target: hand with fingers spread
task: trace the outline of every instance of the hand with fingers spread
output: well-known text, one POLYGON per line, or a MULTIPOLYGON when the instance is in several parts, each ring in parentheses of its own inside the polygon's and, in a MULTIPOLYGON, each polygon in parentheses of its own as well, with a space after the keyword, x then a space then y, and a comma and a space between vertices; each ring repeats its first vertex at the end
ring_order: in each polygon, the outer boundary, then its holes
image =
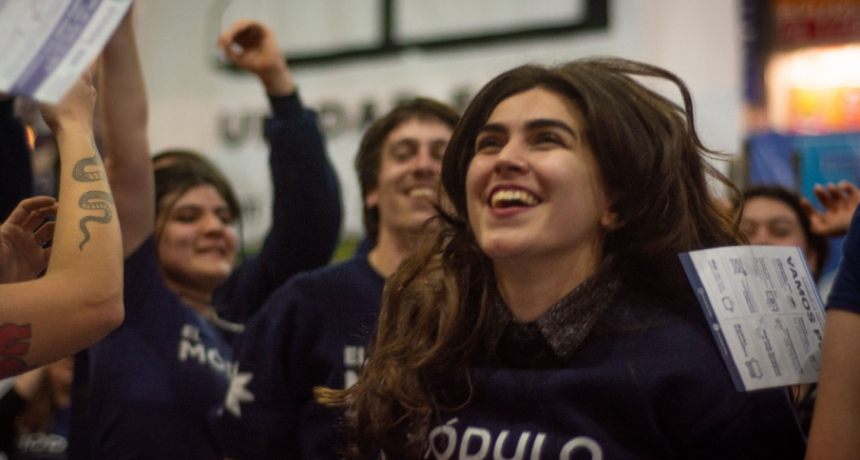
POLYGON ((52 197, 40 196, 23 200, 9 217, 0 227, 0 283, 6 283, 26 281, 36 278, 47 266, 51 249, 42 247, 53 238, 54 222, 44 222, 46 218, 56 215, 57 209, 57 203, 52 197))
POLYGON ((824 212, 820 212, 806 199, 802 199, 802 205, 811 222, 812 231, 817 234, 828 236, 841 236, 846 234, 853 215, 860 201, 860 189, 850 182, 842 181, 838 184, 829 183, 825 186, 817 185, 813 188, 815 195, 824 208, 824 212))
POLYGON ((257 75, 265 86, 268 94, 273 95, 288 95, 295 92, 295 87, 291 73, 281 53, 273 31, 265 25, 256 21, 243 19, 237 21, 226 31, 221 34, 218 41, 218 45, 232 64, 241 69, 249 71, 257 75))

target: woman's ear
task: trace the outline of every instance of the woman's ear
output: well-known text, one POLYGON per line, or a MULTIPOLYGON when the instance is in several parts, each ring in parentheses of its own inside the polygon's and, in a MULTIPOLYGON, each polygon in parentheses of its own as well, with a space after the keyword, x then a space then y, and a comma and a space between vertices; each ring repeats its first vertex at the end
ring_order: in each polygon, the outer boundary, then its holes
POLYGON ((616 212, 610 209, 606 209, 601 217, 600 222, 601 227, 606 230, 614 230, 623 226, 624 222, 621 220, 616 212))
POLYGON ((364 197, 364 205, 367 209, 371 209, 377 206, 379 202, 378 186, 372 190, 367 192, 364 197))
POLYGON ((618 212, 615 209, 615 205, 619 200, 621 193, 617 191, 613 193, 609 190, 605 190, 606 202, 606 206, 599 221, 600 227, 605 231, 610 231, 615 230, 623 226, 626 222, 620 217, 618 212))

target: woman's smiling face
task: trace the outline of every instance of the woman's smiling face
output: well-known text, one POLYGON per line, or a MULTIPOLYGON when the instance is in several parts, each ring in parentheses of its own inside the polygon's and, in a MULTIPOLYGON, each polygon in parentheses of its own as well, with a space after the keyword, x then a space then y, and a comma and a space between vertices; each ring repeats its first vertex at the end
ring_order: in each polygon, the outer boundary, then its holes
POLYGON ((169 195, 163 198, 163 211, 157 218, 157 225, 160 230, 158 237, 158 254, 162 271, 169 282, 177 285, 208 290, 213 290, 226 280, 232 270, 237 247, 237 238, 236 231, 232 226, 234 218, 227 203, 212 185, 204 184, 192 188, 176 199, 172 206, 167 205, 176 195, 169 195))
POLYGON ((598 165, 585 138, 583 118, 578 109, 566 98, 543 88, 534 88, 509 97, 497 105, 477 136, 474 156, 467 171, 466 188, 469 221, 476 239, 481 248, 496 264, 510 262, 516 263, 548 257, 567 257, 577 266, 596 268, 601 252, 604 230, 615 225, 615 214, 611 212, 598 165))

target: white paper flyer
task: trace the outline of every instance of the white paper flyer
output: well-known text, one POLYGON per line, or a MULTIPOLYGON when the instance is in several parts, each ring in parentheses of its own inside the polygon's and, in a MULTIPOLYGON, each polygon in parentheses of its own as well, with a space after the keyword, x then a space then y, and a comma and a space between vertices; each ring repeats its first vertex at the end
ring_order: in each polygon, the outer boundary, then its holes
POLYGON ((734 246, 680 254, 683 266, 704 310, 712 331, 737 389, 747 391, 817 381, 820 362, 820 347, 824 326, 825 315, 823 305, 800 248, 772 246, 734 246))
POLYGON ((33 98, 45 102, 55 103, 61 100, 70 87, 101 51, 131 5, 131 0, 0 0, 0 41, 3 45, 3 51, 0 55, 0 91, 33 98))

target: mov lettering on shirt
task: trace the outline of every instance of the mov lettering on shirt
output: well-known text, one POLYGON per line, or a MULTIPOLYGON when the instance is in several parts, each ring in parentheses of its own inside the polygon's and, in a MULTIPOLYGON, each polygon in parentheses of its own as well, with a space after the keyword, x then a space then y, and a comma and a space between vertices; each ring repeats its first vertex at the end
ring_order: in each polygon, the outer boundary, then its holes
POLYGON ((9 376, 23 371, 28 367, 23 357, 29 351, 29 344, 25 341, 31 338, 31 326, 28 324, 22 326, 9 323, 0 325, 0 377, 9 376))
POLYGON ((348 388, 356 383, 360 369, 364 362, 365 354, 365 347, 361 346, 345 346, 343 355, 344 373, 344 388, 348 388))
POLYGON ((458 418, 454 418, 429 432, 428 447, 423 458, 432 458, 440 460, 458 459, 463 460, 530 460, 549 459, 570 460, 574 458, 588 460, 603 460, 603 452, 599 444, 593 439, 583 436, 577 436, 565 442, 559 452, 550 452, 543 447, 548 434, 525 431, 514 433, 508 430, 503 430, 494 436, 489 429, 468 426, 461 434, 457 428, 458 418))
POLYGON ((57 434, 33 433, 29 433, 21 436, 18 442, 18 449, 20 453, 42 453, 59 455, 67 451, 68 442, 66 438, 57 434))
POLYGON ((180 362, 195 361, 204 366, 208 366, 217 372, 223 373, 229 376, 231 372, 231 363, 224 359, 217 348, 206 348, 200 338, 200 333, 198 328, 189 324, 185 324, 182 329, 178 351, 178 358, 180 362))

